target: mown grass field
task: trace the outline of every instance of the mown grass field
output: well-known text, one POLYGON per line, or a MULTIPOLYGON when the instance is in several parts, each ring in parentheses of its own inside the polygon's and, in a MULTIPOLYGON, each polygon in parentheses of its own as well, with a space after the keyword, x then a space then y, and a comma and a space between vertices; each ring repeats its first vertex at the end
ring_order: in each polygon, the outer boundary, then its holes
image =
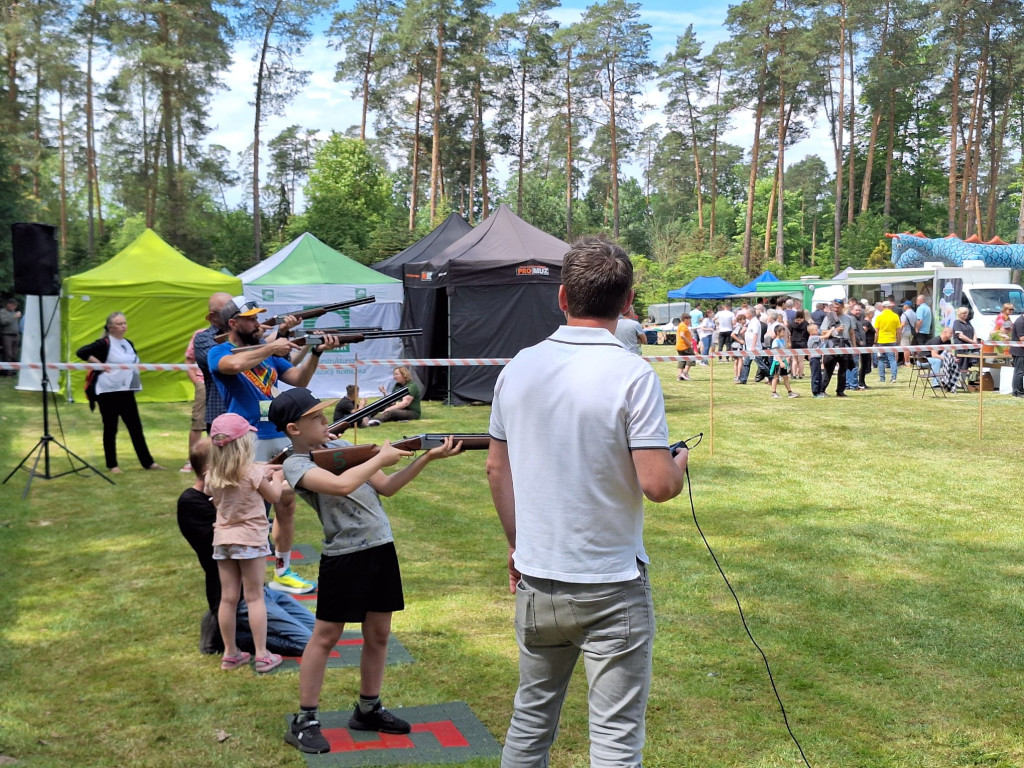
MULTIPOLYGON (((697 517, 744 606, 750 628, 769 659, 793 729, 815 768, 933 768, 1024 765, 1024 730, 1021 726, 1024 547, 1022 541, 1020 440, 1024 403, 986 393, 984 439, 979 439, 977 394, 945 400, 912 399, 902 383, 838 399, 812 400, 807 380, 796 382, 801 399, 770 401, 765 385, 732 386, 731 365, 716 367, 714 456, 708 438, 692 453, 690 466, 697 517)), ((140 471, 123 432, 117 486, 87 476, 35 481, 23 502, 24 473, 0 488, 0 752, 26 766, 302 766, 303 758, 282 741, 284 716, 297 706, 297 673, 258 678, 249 671, 228 674, 197 651, 198 623, 204 604, 201 573, 175 523, 175 499, 191 480, 175 470, 184 462, 189 404, 142 405, 146 433, 157 460, 176 471, 140 471)), ((408 608, 395 619, 395 634, 418 661, 388 670, 384 701, 393 708, 464 699, 497 739, 503 739, 517 677, 512 629, 513 599, 506 591, 505 546, 487 491, 482 451, 434 464, 401 494, 387 501, 402 562, 408 608)), ((796 766, 802 762, 785 729, 760 658, 743 631, 736 608, 698 533, 686 495, 648 509, 646 535, 659 622, 645 764, 650 768, 796 766)), ((9 472, 42 433, 39 394, 16 392, 7 378, 0 381, 0 471, 9 472)), ((708 429, 708 368, 696 368, 693 382, 677 382, 673 365, 660 362, 671 432, 677 439, 708 429)), ((362 442, 417 432, 486 431, 489 409, 427 405, 419 425, 391 425, 359 434, 362 442)), ((588 762, 584 678, 576 676, 551 764, 557 768, 580 768, 588 762)), ((71 449, 102 468, 100 421, 85 405, 61 405, 63 439, 71 449)), ((322 708, 347 709, 358 691, 356 670, 329 669, 322 708)), ((316 517, 300 503, 297 542, 320 545, 316 517)))

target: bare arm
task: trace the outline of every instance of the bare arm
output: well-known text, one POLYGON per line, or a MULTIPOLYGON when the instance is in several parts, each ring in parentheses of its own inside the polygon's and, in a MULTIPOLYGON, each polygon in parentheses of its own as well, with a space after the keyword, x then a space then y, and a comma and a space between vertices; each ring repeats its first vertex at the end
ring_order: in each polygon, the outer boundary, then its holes
POLYGON ((280 500, 283 489, 283 474, 279 469, 267 474, 263 478, 258 488, 260 494, 269 504, 277 504, 280 500))
POLYGON ((688 451, 683 447, 674 459, 667 449, 655 449, 633 450, 632 456, 638 479, 645 496, 650 500, 656 502, 668 501, 678 495, 682 490, 688 458, 688 451))
POLYGON ((509 549, 508 553, 509 591, 515 593, 520 574, 515 570, 513 558, 516 542, 515 503, 512 481, 512 477, 507 444, 503 441, 491 438, 486 464, 486 468, 492 499, 507 540, 509 549))
POLYGON ((393 447, 388 440, 382 444, 380 452, 367 461, 357 465, 337 475, 319 467, 312 467, 303 474, 300 485, 307 490, 318 493, 337 496, 348 496, 365 483, 377 478, 375 476, 388 477, 380 471, 383 467, 395 465, 401 458, 413 455, 411 451, 404 451, 393 447))
MULTIPOLYGON (((337 336, 324 336, 323 343, 314 347, 309 356, 298 366, 285 371, 280 377, 284 382, 294 387, 306 387, 317 369, 322 352, 337 348, 340 344, 337 336)), ((293 349, 296 345, 290 345, 293 349)))
POLYGON ((297 347, 286 339, 275 339, 274 341, 260 345, 248 350, 231 354, 226 354, 218 360, 217 371, 224 375, 235 375, 251 369, 273 355, 279 354, 285 355, 297 347))
POLYGON ((462 443, 453 444, 452 437, 448 435, 443 444, 428 451, 416 458, 413 462, 394 473, 389 475, 383 472, 377 472, 369 481, 376 491, 382 496, 389 497, 393 495, 417 476, 427 464, 435 460, 454 456, 462 451, 462 443))

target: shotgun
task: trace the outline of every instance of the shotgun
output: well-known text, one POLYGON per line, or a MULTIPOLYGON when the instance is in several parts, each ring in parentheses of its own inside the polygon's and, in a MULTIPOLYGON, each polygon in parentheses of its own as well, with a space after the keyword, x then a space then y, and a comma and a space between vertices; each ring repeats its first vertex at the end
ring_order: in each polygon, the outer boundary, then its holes
MULTIPOLYGON (((401 387, 391 393, 329 425, 328 430, 331 434, 339 435, 352 425, 357 424, 363 419, 373 416, 390 405, 403 399, 409 392, 408 387, 401 387)), ((294 451, 291 446, 272 458, 268 463, 280 466, 294 451)))
MULTIPOLYGON (((339 339, 341 345, 356 344, 368 339, 387 338, 398 338, 422 335, 422 329, 382 330, 347 329, 360 332, 351 333, 323 334, 318 328, 316 333, 308 334, 292 339, 292 343, 298 346, 310 345, 315 346, 324 342, 327 335, 332 335, 339 339)), ((258 349, 264 344, 239 347, 231 348, 231 354, 258 349)))
MULTIPOLYGON (((311 457, 318 466, 335 474, 339 474, 348 469, 368 461, 380 452, 380 446, 375 444, 365 444, 346 447, 317 449, 311 452, 311 457)), ((449 435, 443 434, 421 434, 392 442, 392 446, 404 450, 428 450, 441 445, 449 435)), ((463 450, 485 450, 490 447, 490 435, 477 433, 461 434, 456 433, 451 435, 454 444, 461 442, 463 450)))
MULTIPOLYGON (((293 312, 289 312, 274 316, 266 320, 261 321, 261 326, 277 326, 288 314, 302 321, 319 317, 329 312, 337 312, 349 308, 376 302, 375 295, 331 304, 317 306, 293 312)), ((222 343, 228 340, 230 334, 226 332, 214 336, 215 343, 222 343)), ((287 337, 290 331, 281 333, 287 337)))

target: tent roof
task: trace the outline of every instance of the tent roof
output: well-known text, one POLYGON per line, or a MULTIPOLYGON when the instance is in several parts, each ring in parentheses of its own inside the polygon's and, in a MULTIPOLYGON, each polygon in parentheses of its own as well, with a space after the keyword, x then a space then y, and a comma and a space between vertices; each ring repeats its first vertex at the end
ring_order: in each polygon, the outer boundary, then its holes
POLYGON ((445 281, 458 284, 475 283, 558 282, 562 262, 569 247, 565 242, 529 224, 518 216, 505 204, 501 204, 493 214, 427 262, 417 265, 419 272, 437 273, 432 282, 437 285, 445 281))
POLYGON ((96 293, 113 294, 118 293, 135 298, 208 295, 220 291, 236 294, 241 291, 241 281, 236 277, 230 277, 191 261, 169 245, 151 229, 147 228, 139 237, 112 258, 92 269, 64 279, 65 292, 71 295, 96 293))
POLYGON ((761 283, 778 282, 779 278, 769 271, 765 270, 755 278, 743 286, 738 289, 738 293, 750 293, 756 291, 756 286, 761 283))
POLYGON ((376 285, 399 282, 393 278, 384 275, 347 257, 307 232, 298 237, 278 252, 237 276, 247 285, 281 286, 286 285, 376 285))
POLYGON ((371 266, 374 270, 398 279, 402 279, 405 265, 412 262, 421 262, 429 260, 470 231, 472 227, 459 214, 451 213, 438 227, 402 251, 371 266))
POLYGON ((668 297, 675 299, 716 299, 729 297, 735 295, 740 289, 720 277, 698 277, 683 287, 668 291, 668 297))

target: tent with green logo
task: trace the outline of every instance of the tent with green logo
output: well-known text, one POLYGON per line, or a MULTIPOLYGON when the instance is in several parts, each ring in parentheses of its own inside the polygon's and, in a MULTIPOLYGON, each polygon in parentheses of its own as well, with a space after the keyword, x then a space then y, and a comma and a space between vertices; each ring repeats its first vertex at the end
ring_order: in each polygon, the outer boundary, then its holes
MULTIPOLYGON (((242 281, 195 263, 170 246, 151 229, 146 229, 136 240, 112 258, 91 270, 68 277, 63 282, 66 360, 80 362, 73 356, 76 349, 102 336, 107 315, 123 311, 128 323, 127 338, 133 343, 142 363, 183 363, 185 350, 194 331, 205 327, 209 296, 216 292, 241 293, 242 281)), ((187 401, 193 399, 193 387, 184 370, 167 372, 142 372, 141 377, 143 389, 136 397, 145 402, 187 401)), ((84 372, 74 372, 71 378, 71 392, 77 400, 84 401, 84 372)))
MULTIPOLYGON (((300 329, 310 330, 328 327, 379 327, 385 329, 398 329, 401 320, 403 293, 403 282, 384 275, 347 257, 306 232, 276 253, 239 275, 246 299, 258 302, 272 316, 312 307, 372 296, 377 301, 305 321, 300 329)), ((391 366, 360 366, 353 368, 317 371, 308 387, 319 397, 343 396, 347 385, 358 381, 361 393, 375 396, 379 385, 392 383, 391 366)), ((354 344, 323 355, 321 364, 347 363, 362 359, 393 359, 402 357, 402 345, 398 339, 377 339, 354 344)))

